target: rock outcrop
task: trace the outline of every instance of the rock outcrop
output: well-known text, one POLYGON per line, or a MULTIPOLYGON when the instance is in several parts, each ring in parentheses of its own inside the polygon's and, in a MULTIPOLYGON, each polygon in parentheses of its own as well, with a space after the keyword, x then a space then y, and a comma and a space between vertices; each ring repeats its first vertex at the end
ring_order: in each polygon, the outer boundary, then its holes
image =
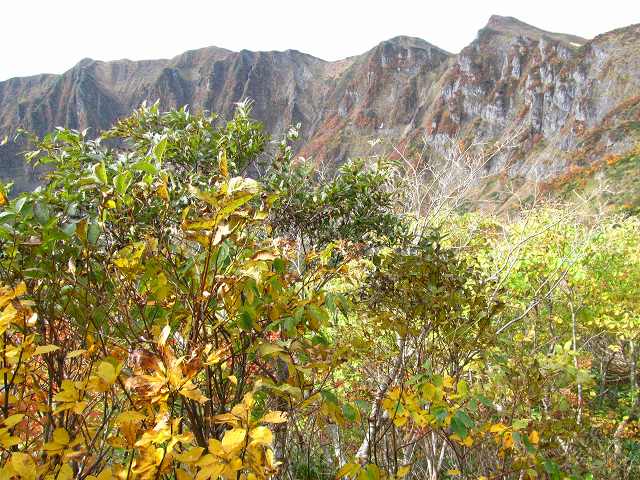
MULTIPOLYGON (((188 52, 169 60, 104 62, 84 59, 65 74, 15 78, 0 83, 0 139, 20 126, 41 135, 59 125, 98 132, 146 101, 160 100, 163 109, 185 105, 230 116, 237 101, 249 97, 255 101, 254 114, 276 136, 291 124, 302 123, 299 154, 338 163, 351 156, 380 153, 385 141, 373 148, 370 141, 382 137, 410 150, 424 140, 430 154, 447 154, 452 144, 485 145, 514 137, 516 145, 495 156, 485 167, 488 174, 500 172, 529 179, 552 179, 574 164, 589 164, 608 154, 621 154, 633 147, 640 131, 640 24, 603 34, 591 40, 543 31, 512 18, 493 16, 471 44, 455 55, 417 38, 398 37, 385 41, 364 54, 331 63, 293 50, 282 52, 235 52, 213 47, 188 52)), ((18 156, 19 147, 10 143, 0 148, 0 178, 15 180, 17 190, 34 187, 39 178, 18 156)))

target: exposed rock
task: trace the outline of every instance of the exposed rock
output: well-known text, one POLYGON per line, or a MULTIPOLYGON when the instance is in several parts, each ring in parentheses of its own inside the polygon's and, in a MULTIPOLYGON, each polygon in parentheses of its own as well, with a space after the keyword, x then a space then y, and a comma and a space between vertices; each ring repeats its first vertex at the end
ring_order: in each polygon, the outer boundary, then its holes
MULTIPOLYGON (((234 52, 214 47, 191 51, 169 60, 100 62, 85 58, 65 74, 15 78, 0 83, 0 137, 11 134, 20 126, 41 135, 59 125, 79 129, 90 128, 98 132, 146 101, 159 99, 164 109, 185 105, 230 116, 236 102, 248 96, 255 100, 254 114, 273 135, 283 132, 290 124, 302 123, 301 155, 338 163, 349 157, 374 153, 368 139, 385 138, 409 148, 423 137, 433 153, 446 154, 453 141, 469 145, 500 141, 517 133, 520 146, 497 157, 486 166, 490 174, 506 168, 510 175, 540 179, 551 178, 573 164, 593 162, 610 153, 619 153, 633 144, 640 127, 640 25, 634 25, 598 36, 589 41, 576 36, 547 32, 509 17, 493 16, 471 44, 455 56, 418 38, 398 37, 385 41, 364 54, 332 63, 292 50, 281 52, 234 52)), ((17 157, 18 145, 0 146, 0 178, 16 180, 16 190, 34 187, 38 180, 34 172, 17 157)))

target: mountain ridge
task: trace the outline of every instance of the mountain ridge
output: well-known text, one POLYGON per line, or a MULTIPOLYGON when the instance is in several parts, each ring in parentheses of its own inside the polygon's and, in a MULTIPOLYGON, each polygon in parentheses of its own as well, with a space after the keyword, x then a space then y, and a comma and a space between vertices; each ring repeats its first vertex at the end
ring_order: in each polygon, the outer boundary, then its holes
MULTIPOLYGON (((59 125, 71 128, 102 130, 144 102, 159 99, 164 110, 188 104, 192 109, 214 111, 228 118, 238 100, 249 97, 255 101, 254 114, 274 136, 284 132, 290 124, 302 123, 298 154, 333 164, 354 156, 384 153, 389 141, 415 155, 424 139, 428 155, 451 156, 454 144, 481 145, 501 141, 518 131, 518 147, 501 153, 486 166, 488 175, 507 170, 507 175, 549 179, 563 173, 573 163, 589 163, 607 154, 619 154, 633 146, 637 131, 632 128, 640 112, 640 61, 632 53, 640 51, 640 24, 623 27, 588 40, 573 35, 547 32, 510 17, 492 16, 473 42, 454 55, 422 39, 403 35, 382 41, 365 53, 330 62, 296 50, 255 52, 247 50, 237 52, 213 46, 190 50, 169 59, 104 61, 84 59, 61 75, 43 74, 0 81, 0 137, 12 134, 18 126, 42 134, 59 125), (377 137, 388 141, 371 147, 377 137)), ((0 147, 0 178, 15 180, 17 190, 31 188, 39 182, 35 173, 16 156, 17 145, 0 147)))

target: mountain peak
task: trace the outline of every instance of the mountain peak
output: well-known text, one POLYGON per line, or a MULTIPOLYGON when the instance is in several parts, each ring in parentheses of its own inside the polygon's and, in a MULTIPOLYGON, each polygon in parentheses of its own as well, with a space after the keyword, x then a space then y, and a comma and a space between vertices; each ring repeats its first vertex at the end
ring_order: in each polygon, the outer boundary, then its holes
POLYGON ((387 40, 382 43, 391 43, 399 45, 416 46, 423 46, 430 44, 421 38, 403 35, 398 35, 387 40))
POLYGON ((393 45, 397 47, 408 48, 433 49, 437 50, 448 55, 450 54, 439 47, 432 44, 421 38, 417 37, 403 35, 399 35, 384 41, 378 45, 393 45))
POLYGON ((483 30, 491 30, 509 36, 519 36, 526 37, 538 40, 544 37, 550 38, 557 41, 570 44, 577 46, 585 44, 588 40, 572 34, 556 33, 544 30, 524 22, 516 18, 509 16, 492 15, 483 30))
POLYGON ((515 28, 525 28, 523 29, 532 28, 536 28, 531 25, 521 21, 515 17, 509 16, 503 16, 493 14, 489 19, 486 27, 496 30, 507 30, 515 28))
POLYGON ((82 59, 73 67, 75 68, 79 68, 86 67, 96 62, 95 61, 93 58, 86 57, 82 59))

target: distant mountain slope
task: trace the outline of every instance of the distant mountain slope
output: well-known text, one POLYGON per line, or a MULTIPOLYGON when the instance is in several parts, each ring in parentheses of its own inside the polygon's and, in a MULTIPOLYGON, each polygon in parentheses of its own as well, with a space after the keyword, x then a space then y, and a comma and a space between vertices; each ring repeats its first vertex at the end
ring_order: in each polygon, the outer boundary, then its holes
MULTIPOLYGON (((169 60, 101 62, 85 59, 63 75, 44 75, 0 81, 0 139, 20 126, 42 134, 58 125, 100 131, 145 101, 160 100, 163 109, 189 104, 193 110, 207 109, 229 117, 236 102, 248 96, 255 100, 254 114, 274 135, 284 131, 289 124, 302 123, 300 154, 339 163, 351 156, 382 152, 384 141, 373 150, 369 141, 380 137, 394 142, 411 152, 424 138, 429 146, 427 154, 447 154, 453 143, 467 145, 499 141, 516 136, 518 148, 505 149, 486 166, 488 174, 507 171, 509 176, 548 180, 561 175, 571 166, 596 162, 608 154, 623 154, 634 147, 640 130, 640 25, 634 25, 587 40, 571 35, 546 32, 509 17, 493 16, 471 44, 455 56, 417 38, 398 37, 385 41, 361 55, 331 63, 296 51, 274 52, 234 52, 213 47, 188 52, 169 60)), ((15 180, 17 189, 32 188, 38 179, 16 155, 18 147, 10 144, 0 148, 0 178, 15 180)))

